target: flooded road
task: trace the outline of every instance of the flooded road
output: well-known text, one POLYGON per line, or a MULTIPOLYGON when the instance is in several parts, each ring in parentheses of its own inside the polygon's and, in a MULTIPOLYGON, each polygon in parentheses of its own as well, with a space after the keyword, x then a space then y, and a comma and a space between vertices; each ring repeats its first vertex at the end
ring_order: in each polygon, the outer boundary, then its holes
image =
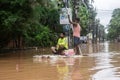
POLYGON ((106 43, 93 44, 87 45, 89 44, 84 44, 81 46, 82 50, 82 51, 86 56, 86 54, 89 56, 77 57, 75 58, 71 57, 65 58, 38 58, 40 57, 33 58, 34 55, 42 54, 46 52, 49 53, 47 52, 52 53, 47 50, 39 51, 32 51, 34 50, 28 51, 18 51, 16 55, 16 52, 10 53, 10 55, 7 55, 0 57, 0 80, 120 80, 120 43, 112 43, 104 42, 106 43))

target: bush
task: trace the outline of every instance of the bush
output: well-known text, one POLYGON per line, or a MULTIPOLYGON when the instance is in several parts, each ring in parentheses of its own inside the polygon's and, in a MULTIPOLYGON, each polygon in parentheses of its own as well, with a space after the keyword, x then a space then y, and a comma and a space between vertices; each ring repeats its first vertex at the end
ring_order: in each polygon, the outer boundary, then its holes
POLYGON ((51 46, 56 44, 57 37, 56 37, 55 33, 52 32, 48 27, 49 26, 37 25, 35 24, 31 26, 31 30, 28 31, 28 34, 25 35, 25 42, 27 46, 34 46, 47 47, 51 46))

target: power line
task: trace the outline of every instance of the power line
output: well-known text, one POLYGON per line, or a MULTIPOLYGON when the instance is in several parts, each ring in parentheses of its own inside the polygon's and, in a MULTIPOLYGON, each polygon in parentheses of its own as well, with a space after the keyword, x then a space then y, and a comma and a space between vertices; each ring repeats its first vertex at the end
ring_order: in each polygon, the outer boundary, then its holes
POLYGON ((108 10, 100 9, 96 9, 97 13, 103 13, 112 14, 113 12, 113 10, 108 10))
POLYGON ((102 11, 108 11, 113 12, 113 10, 107 10, 101 9, 97 9, 95 10, 102 11))

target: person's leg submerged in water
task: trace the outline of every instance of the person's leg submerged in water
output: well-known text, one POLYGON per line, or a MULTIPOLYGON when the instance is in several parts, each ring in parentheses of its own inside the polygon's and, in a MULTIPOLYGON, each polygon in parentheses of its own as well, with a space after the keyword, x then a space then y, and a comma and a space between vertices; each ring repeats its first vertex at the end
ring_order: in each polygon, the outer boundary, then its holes
POLYGON ((80 47, 80 38, 78 37, 74 37, 74 48, 75 54, 79 55, 82 54, 80 47))

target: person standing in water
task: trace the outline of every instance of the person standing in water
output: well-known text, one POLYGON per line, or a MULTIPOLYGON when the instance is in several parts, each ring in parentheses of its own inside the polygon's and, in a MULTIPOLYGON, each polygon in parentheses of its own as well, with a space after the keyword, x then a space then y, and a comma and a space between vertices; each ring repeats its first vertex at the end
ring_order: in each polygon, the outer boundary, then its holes
POLYGON ((79 18, 75 18, 75 22, 71 21, 70 19, 70 15, 68 15, 69 22, 72 24, 73 24, 73 31, 74 45, 74 50, 76 54, 81 54, 81 51, 79 49, 80 45, 79 47, 80 41, 81 28, 80 23, 79 25, 80 19, 79 18), (78 51, 78 52, 77 53, 77 51, 78 51))

